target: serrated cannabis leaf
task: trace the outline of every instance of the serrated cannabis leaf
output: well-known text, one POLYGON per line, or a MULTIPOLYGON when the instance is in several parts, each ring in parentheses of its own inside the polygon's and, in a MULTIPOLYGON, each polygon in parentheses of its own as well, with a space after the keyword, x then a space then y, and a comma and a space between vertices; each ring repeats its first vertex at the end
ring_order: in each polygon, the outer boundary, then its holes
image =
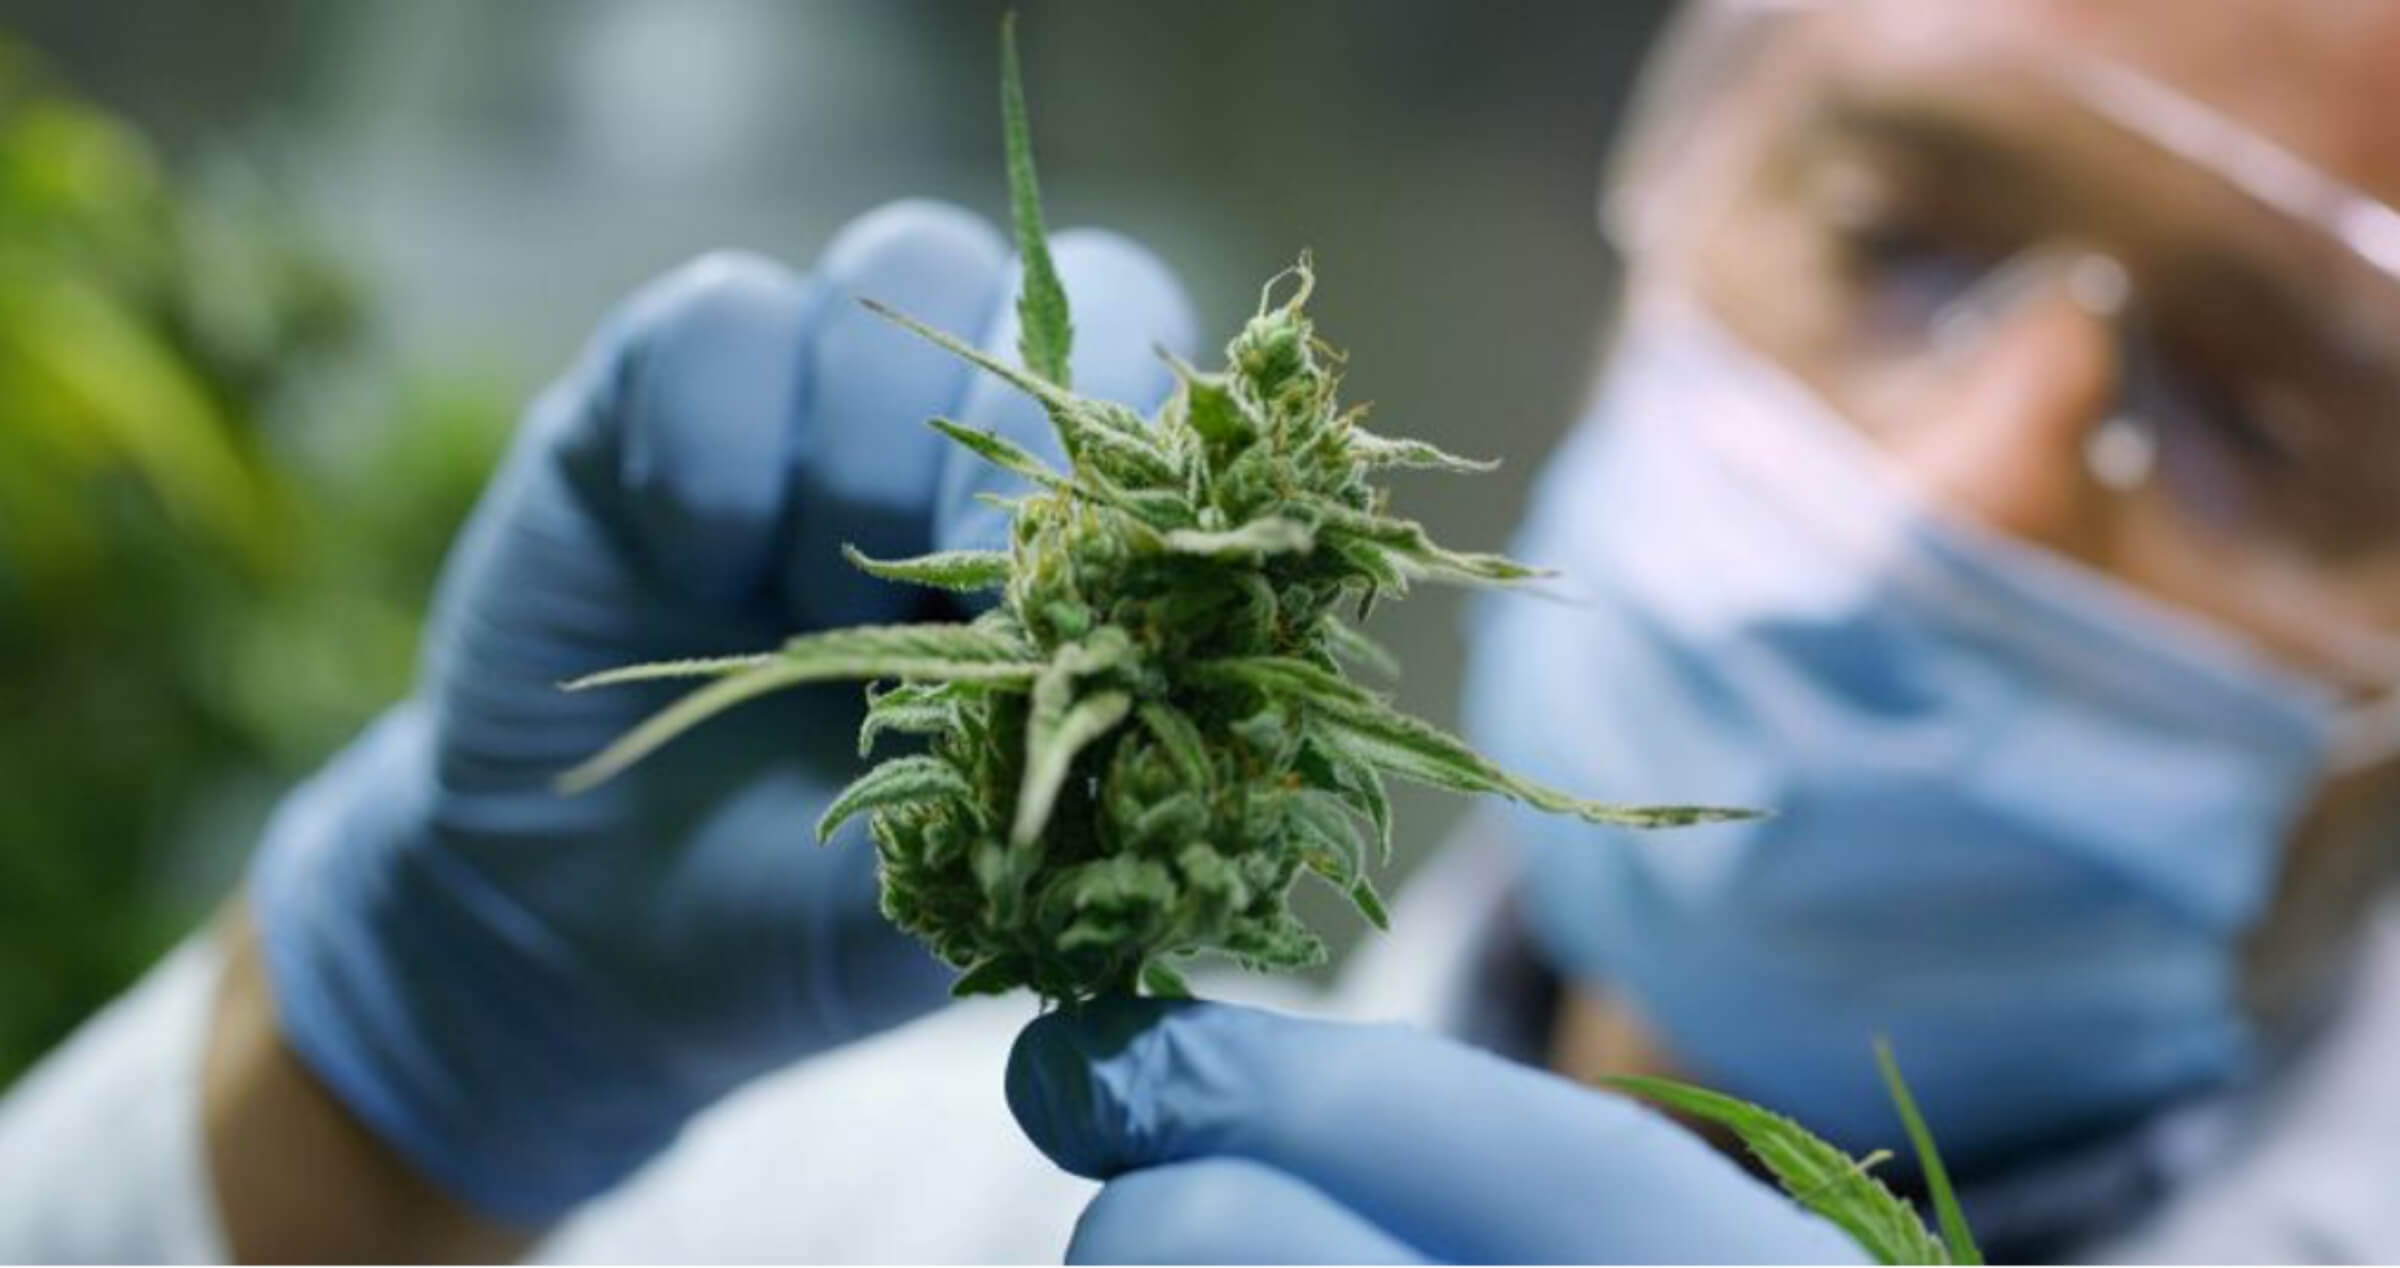
MULTIPOLYGON (((928 420, 930 426, 977 455, 1044 488, 1063 491, 1069 487, 1057 473, 1029 451, 994 433, 973 429, 945 418, 936 417, 928 420)), ((906 321, 891 310, 867 301, 861 301, 869 308, 896 321, 906 321)))
POLYGON ((826 842, 843 822, 860 812, 942 797, 971 795, 972 789, 951 764, 930 756, 917 755, 893 759, 866 771, 838 794, 822 814, 815 828, 817 841, 826 842))
POLYGON ((1414 468, 1464 473, 1486 473, 1497 470, 1500 464, 1497 460, 1476 460, 1450 454, 1429 443, 1414 439, 1385 437, 1354 427, 1349 432, 1349 445, 1359 460, 1372 467, 1414 468))
POLYGON ((1858 1245, 1882 1264, 1942 1264, 1952 1262, 1941 1241, 1928 1231, 1914 1209, 1867 1172, 1865 1165, 1786 1118, 1723 1094, 1666 1079, 1638 1076, 1611 1076, 1600 1083, 1726 1128, 1735 1134, 1796 1202, 1843 1229, 1858 1245))
POLYGON ((933 735, 958 726, 960 694, 969 684, 906 682, 890 688, 869 687, 867 711, 858 736, 858 755, 863 759, 871 754, 879 738, 886 733, 933 735))
POLYGON ((1013 225, 1023 273, 1019 302, 1020 358, 1029 369, 1061 387, 1069 386, 1069 358, 1072 330, 1067 301, 1049 252, 1034 164, 1015 33, 1015 14, 1003 17, 1001 73, 1004 141, 1013 225))
POLYGON ((1402 712, 1328 668, 1290 657, 1256 657, 1215 662, 1203 670, 1262 687, 1309 710, 1315 723, 1342 740, 1344 748, 1388 773, 1457 792, 1500 794, 1553 813, 1570 814, 1595 823, 1640 827, 1679 826, 1754 817, 1755 811, 1713 807, 1628 807, 1588 801, 1509 773, 1474 751, 1466 742, 1425 721, 1402 712))
POLYGON ((755 668, 772 659, 773 653, 755 653, 729 656, 693 658, 620 667, 583 676, 560 684, 563 690, 573 691, 645 681, 701 677, 721 677, 743 670, 755 668))
POLYGON ((1728 817, 1728 810, 1602 806, 1515 776, 1343 676, 1345 659, 1395 673, 1389 654, 1344 622, 1423 579, 1506 585, 1543 574, 1501 556, 1450 551, 1389 507, 1376 473, 1393 467, 1476 472, 1490 465, 1363 429, 1338 400, 1342 356, 1318 338, 1305 308, 1315 281, 1308 257, 1271 280, 1216 372, 1166 357, 1176 388, 1155 417, 1073 392, 1067 378, 1072 326, 1045 240, 1012 37, 1003 37, 1003 127, 1020 261, 1020 367, 869 299, 870 309, 1026 393, 1042 407, 1066 464, 1056 468, 1015 440, 945 419, 929 420, 945 437, 1027 483, 1027 493, 995 500, 1011 513, 1008 550, 849 561, 880 578, 959 591, 999 591, 996 606, 969 624, 872 627, 803 635, 772 654, 617 670, 587 683, 681 676, 713 678, 565 777, 570 788, 601 780, 715 713, 770 690, 837 677, 869 681, 861 755, 889 735, 910 737, 909 751, 868 770, 826 808, 822 832, 864 815, 879 857, 885 914, 959 969, 961 995, 1029 987, 1048 999, 1073 1002, 1106 992, 1185 993, 1176 963, 1210 952, 1265 971, 1321 961, 1325 946, 1287 907, 1299 877, 1317 875, 1379 927, 1389 918, 1367 872, 1389 859, 1392 829, 1386 774, 1468 793, 1492 793, 1603 823, 1653 827, 1728 817))
POLYGON ((1009 575, 1010 560, 1006 551, 964 550, 944 551, 898 560, 880 560, 869 557, 847 544, 842 547, 844 556, 854 567, 880 578, 960 592, 989 590, 1004 585, 1009 575))
MULTIPOLYGON (((1028 682, 1043 670, 1043 663, 1024 659, 1025 646, 987 626, 938 624, 860 627, 794 637, 775 653, 748 659, 745 665, 670 705, 558 780, 560 791, 573 794, 599 784, 702 721, 759 695, 812 682, 877 678, 1028 682)), ((686 674, 694 664, 724 665, 728 662, 673 662, 663 667, 637 667, 613 673, 615 682, 659 675, 644 671, 660 669, 686 674)), ((597 675, 582 682, 594 683, 611 675, 597 675)))
POLYGON ((1963 1265, 1982 1265, 1985 1261, 1972 1236, 1931 1133, 1910 1090, 1902 1076, 1887 1039, 1877 1035, 1873 1044, 1879 1072, 1916 1154, 1930 1202, 1934 1207, 1951 1263, 1963 1265))

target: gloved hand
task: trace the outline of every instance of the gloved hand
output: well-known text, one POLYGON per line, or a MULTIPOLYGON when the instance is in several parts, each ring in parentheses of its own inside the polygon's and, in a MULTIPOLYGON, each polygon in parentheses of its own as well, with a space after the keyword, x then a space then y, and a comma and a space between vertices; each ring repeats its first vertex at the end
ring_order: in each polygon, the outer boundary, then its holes
POLYGON ((1018 1038, 1007 1076, 1009 1105, 1034 1142, 1066 1170, 1108 1182, 1081 1217, 1067 1257, 1074 1262, 1862 1262, 1848 1237, 1749 1175, 1697 1137, 1636 1103, 1415 1030, 1306 1020, 1211 1003, 1113 1000, 1040 1018, 1018 1038))
MULTIPOLYGON (((970 495, 999 482, 923 423, 941 413, 1054 453, 1047 423, 1028 401, 854 304, 863 294, 1014 356, 1014 262, 998 232, 962 210, 915 202, 878 210, 846 228, 807 278, 749 256, 710 256, 649 286, 609 320, 574 368, 539 399, 448 562, 428 629, 418 690, 280 807, 250 878, 250 901, 286 1041, 355 1114, 435 1183, 491 1219, 536 1226, 619 1179, 664 1146, 691 1114, 754 1075, 933 1006, 950 975, 879 918, 871 849, 856 830, 820 851, 810 829, 825 800, 861 767, 851 747, 860 691, 850 684, 758 702, 695 732, 594 792, 562 798, 551 781, 676 695, 676 686, 562 693, 561 680, 628 662, 765 650, 797 630, 938 616, 938 597, 857 574, 838 553, 844 541, 878 557, 1004 543, 1005 516, 970 495)), ((1189 345, 1191 320, 1176 282, 1151 256, 1119 238, 1067 233, 1054 244, 1081 335, 1072 370, 1077 388, 1144 406, 1162 399, 1170 382, 1152 347, 1189 345)))

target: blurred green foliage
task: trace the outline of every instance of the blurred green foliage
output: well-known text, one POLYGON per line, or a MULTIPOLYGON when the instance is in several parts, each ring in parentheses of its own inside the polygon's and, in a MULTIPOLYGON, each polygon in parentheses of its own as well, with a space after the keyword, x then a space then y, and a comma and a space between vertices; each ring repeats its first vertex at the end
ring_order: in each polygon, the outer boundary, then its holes
POLYGON ((500 394, 457 383, 413 381, 376 365, 360 293, 319 244, 255 184, 163 172, 148 145, 118 121, 60 91, 29 52, 0 35, 0 1086, 130 980, 213 903, 274 792, 318 762, 408 681, 420 609, 442 550, 488 469, 503 429, 500 394))

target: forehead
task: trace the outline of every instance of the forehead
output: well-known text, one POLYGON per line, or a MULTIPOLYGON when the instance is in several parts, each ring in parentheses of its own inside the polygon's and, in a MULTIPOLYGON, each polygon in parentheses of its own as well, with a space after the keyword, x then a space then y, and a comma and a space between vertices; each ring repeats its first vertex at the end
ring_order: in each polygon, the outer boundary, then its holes
POLYGON ((2202 103, 2384 203, 2400 205, 2400 111, 2393 108, 2393 85, 2400 85, 2400 3, 2381 0, 1849 0, 1828 5, 1801 24, 1788 48, 1835 88, 1870 88, 1929 97, 1989 90, 2004 67, 2093 54, 2130 67, 2202 103))

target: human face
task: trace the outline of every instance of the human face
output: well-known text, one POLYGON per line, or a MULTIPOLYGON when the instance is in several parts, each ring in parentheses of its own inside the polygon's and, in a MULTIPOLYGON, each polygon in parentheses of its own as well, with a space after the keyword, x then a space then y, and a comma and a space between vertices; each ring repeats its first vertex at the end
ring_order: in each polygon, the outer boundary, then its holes
MULTIPOLYGON (((2095 110, 2070 77, 2087 64, 2124 66, 2217 112, 2366 196, 2400 195, 2400 148, 2361 70, 2358 6, 2257 0, 2201 7, 2163 3, 1921 4, 1868 2, 1826 5, 1794 21, 1715 104, 1696 150, 1669 179, 1682 189, 1675 225, 1641 261, 1679 276, 1753 344, 1802 376, 1892 452, 1906 471, 1956 508, 2240 630, 2285 659, 2380 690, 2388 667, 2351 652, 2358 630, 2400 631, 2400 324, 2400 285, 2340 240, 2095 110), (1939 346, 1949 320, 2036 269, 2003 266, 2102 252, 2127 281, 2124 312, 2096 313, 2024 286, 1966 350, 1939 346), (2148 479, 2113 488, 2091 469, 2089 439, 2120 405, 2139 409, 2157 458, 2148 479)), ((2400 10, 2374 5, 2389 32, 2380 51, 2400 74, 2400 10)))
MULTIPOLYGON (((2378 88, 2400 72, 2400 6, 2327 0, 1949 2, 1852 0, 1786 16, 1738 70, 1678 104, 1695 117, 1663 157, 1631 172, 1648 214, 1631 246, 1637 285, 1669 284, 1700 298, 1730 328, 1814 388, 1945 510, 2031 542, 2164 600, 2367 702, 2400 680, 2400 288, 2373 232, 2400 200, 2400 131, 2378 88), (2240 144, 2179 153, 2192 121, 2160 105, 2185 104, 2240 144), (2135 470, 2101 457, 2117 416, 2139 425, 2135 470), (2154 96, 2110 95, 2129 81, 2154 96)), ((2350 925, 2385 855, 2399 782, 2388 769, 2333 783, 2300 834, 2254 968, 2261 997, 2284 997, 2350 925)))

